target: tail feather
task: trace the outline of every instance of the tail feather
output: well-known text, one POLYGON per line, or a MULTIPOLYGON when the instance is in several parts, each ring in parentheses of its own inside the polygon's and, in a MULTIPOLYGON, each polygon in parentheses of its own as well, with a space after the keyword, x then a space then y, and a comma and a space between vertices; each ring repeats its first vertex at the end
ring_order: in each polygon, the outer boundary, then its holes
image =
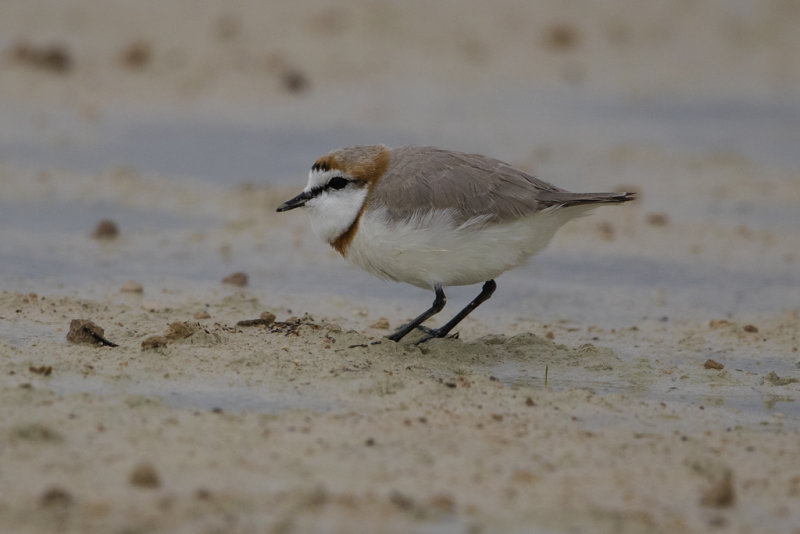
POLYGON ((547 206, 557 206, 566 207, 590 204, 605 204, 622 203, 634 200, 637 194, 624 192, 620 193, 582 193, 560 192, 549 192, 541 196, 540 201, 547 206))

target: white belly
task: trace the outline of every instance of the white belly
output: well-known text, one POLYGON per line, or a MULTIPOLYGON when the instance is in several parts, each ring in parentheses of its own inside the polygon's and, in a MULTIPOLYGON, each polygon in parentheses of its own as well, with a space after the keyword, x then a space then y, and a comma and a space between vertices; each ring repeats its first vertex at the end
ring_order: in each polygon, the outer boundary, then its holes
POLYGON ((384 209, 369 211, 362 216, 357 232, 347 252, 347 258, 356 265, 381 278, 408 283, 423 288, 431 288, 438 284, 443 286, 476 284, 496 277, 502 273, 522 264, 531 256, 545 247, 558 229, 566 222, 586 212, 592 205, 546 210, 531 216, 507 223, 487 223, 477 218, 461 225, 452 224, 452 211, 442 210, 404 222, 390 222, 384 209))

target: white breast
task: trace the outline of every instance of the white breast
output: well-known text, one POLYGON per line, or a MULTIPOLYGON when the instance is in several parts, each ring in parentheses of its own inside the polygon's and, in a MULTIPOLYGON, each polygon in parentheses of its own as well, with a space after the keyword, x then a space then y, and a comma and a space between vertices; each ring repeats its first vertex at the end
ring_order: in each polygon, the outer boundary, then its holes
POLYGON ((508 270, 522 264, 531 256, 546 246, 558 228, 568 221, 586 212, 593 206, 575 206, 575 207, 545 210, 534 215, 506 223, 487 223, 484 218, 476 218, 460 225, 454 224, 451 210, 437 210, 415 217, 408 221, 392 221, 384 208, 369 210, 362 215, 357 233, 348 250, 347 258, 355 264, 380 278, 404 282, 423 288, 431 288, 437 284, 444 286, 476 284, 491 279, 508 270))

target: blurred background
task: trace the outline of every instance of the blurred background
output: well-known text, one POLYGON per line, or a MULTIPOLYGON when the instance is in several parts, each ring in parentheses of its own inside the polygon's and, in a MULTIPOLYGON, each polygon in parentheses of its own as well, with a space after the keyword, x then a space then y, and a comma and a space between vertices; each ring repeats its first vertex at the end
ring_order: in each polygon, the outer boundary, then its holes
POLYGON ((311 236, 304 218, 294 213, 276 216, 273 207, 301 189, 312 161, 329 150, 349 144, 429 144, 498 157, 571 191, 633 189, 642 193, 638 207, 604 210, 565 229, 550 249, 527 268, 505 275, 513 282, 502 305, 518 314, 624 323, 643 318, 694 312, 725 314, 789 308, 798 303, 800 241, 800 4, 792 0, 538 1, 404 1, 300 2, 161 0, 3 0, 0 13, 0 289, 106 295, 133 278, 165 300, 171 292, 208 290, 233 271, 247 271, 251 291, 284 305, 315 305, 322 293, 334 299, 369 293, 368 305, 410 314, 430 297, 421 290, 386 285, 348 267, 311 236), (109 236, 92 232, 104 218, 115 224, 109 236), (618 312, 601 314, 612 298, 618 312))

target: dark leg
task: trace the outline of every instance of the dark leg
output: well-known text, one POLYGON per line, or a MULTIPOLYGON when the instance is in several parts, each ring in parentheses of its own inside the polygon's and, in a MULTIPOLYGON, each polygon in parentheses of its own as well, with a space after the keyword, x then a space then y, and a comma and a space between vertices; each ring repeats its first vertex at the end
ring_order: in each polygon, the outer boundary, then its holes
POLYGON ((439 338, 444 337, 462 320, 470 313, 481 304, 490 298, 496 288, 496 284, 494 280, 489 280, 485 282, 479 295, 474 299, 457 314, 446 324, 430 332, 427 336, 416 342, 416 344, 422 343, 432 338, 439 338))
POLYGON ((398 341, 425 321, 443 309, 446 302, 446 298, 441 286, 436 285, 435 288, 435 299, 431 307, 413 320, 400 328, 394 333, 387 338, 393 341, 398 341))

